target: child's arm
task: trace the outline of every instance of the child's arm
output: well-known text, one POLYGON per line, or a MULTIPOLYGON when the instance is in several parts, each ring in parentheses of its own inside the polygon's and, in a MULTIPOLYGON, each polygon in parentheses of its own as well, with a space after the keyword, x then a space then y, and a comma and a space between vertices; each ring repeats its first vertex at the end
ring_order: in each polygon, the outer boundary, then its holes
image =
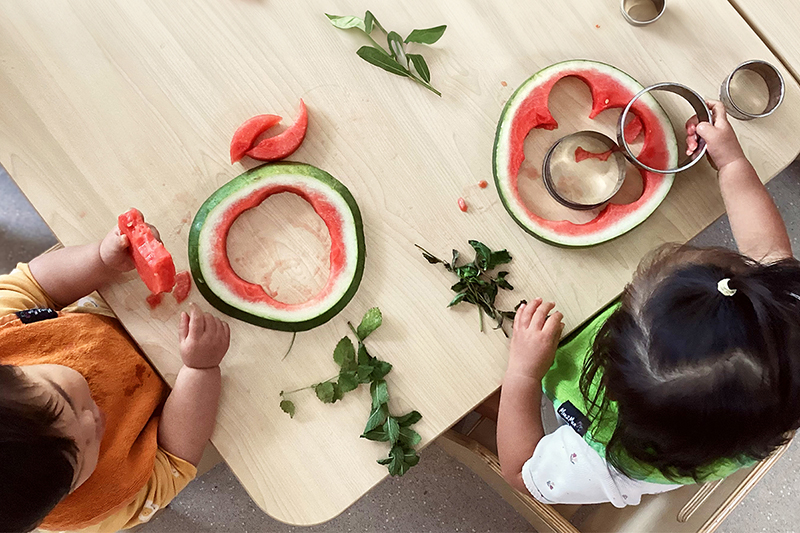
POLYGON ((68 247, 38 256, 29 263, 31 273, 47 295, 61 307, 76 301, 111 281, 120 272, 128 271, 135 268, 128 249, 129 245, 127 237, 120 234, 118 228, 113 228, 102 241, 85 245, 68 247))
POLYGON ((542 393, 541 381, 552 364, 557 346, 564 326, 562 322, 563 315, 559 312, 548 315, 554 307, 553 303, 542 304, 541 298, 537 298, 533 303, 520 306, 515 317, 508 366, 502 385, 497 430, 498 454, 503 476, 508 483, 518 490, 528 492, 522 478, 522 468, 526 461, 531 458, 537 445, 544 435, 540 409, 542 393))
POLYGON ((221 375, 219 364, 229 348, 230 330, 228 324, 207 313, 200 312, 196 306, 192 306, 191 315, 181 314, 179 329, 180 349, 183 365, 178 374, 174 387, 165 404, 158 427, 158 443, 164 450, 196 466, 199 462, 208 441, 213 433, 221 387, 221 375))
POLYGON ((697 124, 696 117, 687 123, 687 150, 690 154, 697 147, 696 133, 706 141, 709 154, 719 172, 719 183, 734 238, 741 253, 761 262, 769 262, 792 257, 791 245, 785 225, 771 197, 760 180, 754 168, 746 158, 734 131, 727 118, 725 107, 721 102, 709 101, 713 117, 713 125, 706 122, 697 124))

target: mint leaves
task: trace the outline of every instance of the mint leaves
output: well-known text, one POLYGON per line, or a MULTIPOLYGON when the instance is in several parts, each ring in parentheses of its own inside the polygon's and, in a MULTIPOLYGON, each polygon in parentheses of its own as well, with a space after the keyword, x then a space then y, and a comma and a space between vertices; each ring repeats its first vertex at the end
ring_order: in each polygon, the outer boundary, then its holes
POLYGON ((369 440, 390 443, 389 458, 378 460, 379 464, 386 465, 391 476, 401 476, 420 461, 415 449, 421 440, 420 435, 410 427, 421 420, 422 416, 419 412, 413 411, 397 417, 391 415, 389 408, 390 397, 387 383, 383 378, 392 370, 392 365, 369 354, 364 341, 382 325, 382 314, 377 307, 368 310, 357 327, 348 322, 348 326, 357 339, 357 348, 349 337, 343 337, 337 344, 333 353, 333 360, 340 368, 338 375, 323 382, 289 392, 280 391, 280 408, 293 419, 296 409, 294 403, 286 399, 286 395, 309 389, 313 389, 318 399, 324 403, 333 403, 342 399, 345 393, 355 390, 361 384, 370 383, 371 410, 361 437, 369 440))
POLYGON ((414 245, 421 250, 424 258, 431 264, 441 264, 449 272, 455 273, 459 277, 459 281, 450 288, 457 293, 447 306, 452 307, 462 302, 476 305, 478 309, 481 331, 483 331, 483 317, 484 313, 497 322, 496 329, 501 329, 506 336, 509 336, 503 327, 505 319, 514 319, 515 311, 501 311, 496 308, 495 301, 500 289, 513 290, 513 286, 505 279, 509 272, 505 271, 498 272, 493 278, 488 272, 501 265, 509 263, 512 259, 511 255, 505 250, 493 251, 486 245, 476 240, 469 240, 469 244, 475 250, 475 259, 470 263, 459 265, 460 251, 453 249, 452 261, 448 262, 438 258, 419 246, 414 245))
POLYGON ((370 11, 366 11, 364 19, 353 16, 342 16, 326 14, 332 25, 340 29, 358 29, 366 34, 373 44, 369 46, 363 46, 355 53, 369 63, 395 75, 407 77, 441 97, 440 92, 430 85, 431 78, 429 68, 423 56, 418 54, 411 54, 406 52, 405 45, 409 43, 428 44, 434 44, 441 38, 446 29, 446 25, 423 29, 415 29, 404 39, 397 33, 393 31, 387 32, 370 11), (375 27, 386 35, 388 50, 379 45, 370 35, 375 27))

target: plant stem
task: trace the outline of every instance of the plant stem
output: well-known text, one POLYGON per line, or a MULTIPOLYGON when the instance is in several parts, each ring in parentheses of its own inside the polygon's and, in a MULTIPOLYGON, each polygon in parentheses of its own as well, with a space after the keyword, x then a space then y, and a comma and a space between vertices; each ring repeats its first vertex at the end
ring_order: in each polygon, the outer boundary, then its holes
POLYGON ((282 359, 282 361, 285 360, 291 351, 295 342, 296 336, 297 336, 297 332, 293 332, 292 338, 289 346, 285 354, 282 359))
POLYGON ((420 79, 416 78, 416 77, 409 73, 407 76, 408 77, 417 83, 421 85, 434 93, 441 98, 442 94, 442 93, 429 84, 420 79))
POLYGON ((484 330, 484 326, 483 311, 481 306, 477 305, 478 310, 479 314, 480 324, 480 330, 483 334, 484 330))
MULTIPOLYGON (((354 335, 358 338, 358 334, 357 331, 349 321, 348 320, 347 324, 350 329, 354 335)), ((360 340, 359 338, 359 342, 360 344, 360 340)))
POLYGON ((286 395, 291 394, 305 390, 312 389, 317 385, 321 383, 326 383, 331 381, 337 378, 339 376, 337 375, 322 382, 318 383, 305 387, 297 389, 290 391, 285 391, 280 395, 285 397, 286 395))

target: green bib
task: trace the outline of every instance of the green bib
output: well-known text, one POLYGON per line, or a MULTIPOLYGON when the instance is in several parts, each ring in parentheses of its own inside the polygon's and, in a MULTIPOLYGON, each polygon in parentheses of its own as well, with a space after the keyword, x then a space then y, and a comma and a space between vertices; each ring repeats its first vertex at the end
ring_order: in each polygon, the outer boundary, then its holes
MULTIPOLYGON (((588 411, 589 403, 580 392, 579 383, 585 359, 591 354, 593 342, 600 329, 613 312, 619 308, 619 303, 615 302, 594 317, 585 325, 563 340, 557 351, 553 365, 543 379, 542 386, 545 395, 552 401, 558 413, 602 458, 606 458, 606 447, 612 436, 616 427, 618 411, 616 402, 608 402, 607 410, 597 424, 592 425, 586 416, 588 411)), ((634 479, 661 484, 696 484, 695 479, 688 477, 673 479, 666 478, 657 468, 642 463, 624 454, 621 459, 626 470, 632 474, 634 479)), ((706 482, 724 478, 744 467, 752 466, 756 461, 744 458, 740 460, 721 459, 712 464, 699 481, 706 482)), ((593 398, 601 378, 599 372, 592 385, 590 392, 593 398)))

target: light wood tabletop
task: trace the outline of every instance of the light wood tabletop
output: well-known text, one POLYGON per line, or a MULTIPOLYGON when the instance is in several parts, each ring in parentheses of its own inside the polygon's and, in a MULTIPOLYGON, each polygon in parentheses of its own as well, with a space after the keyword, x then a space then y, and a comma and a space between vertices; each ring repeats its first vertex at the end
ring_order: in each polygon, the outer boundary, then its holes
MULTIPOLYGON (((434 86, 444 94, 441 98, 412 82, 370 66, 354 54, 367 38, 333 28, 323 13, 363 15, 364 4, 350 0, 212 0, 175 2, 164 0, 8 0, 0 18, 0 160, 65 246, 102 238, 122 211, 135 205, 157 226, 179 269, 189 268, 186 250, 189 225, 202 201, 243 169, 228 162, 228 146, 235 127, 254 114, 277 113, 292 121, 301 97, 309 107, 310 124, 306 141, 291 158, 323 168, 348 186, 359 203, 365 223, 367 262, 361 289, 348 307, 328 324, 299 335, 290 356, 282 360, 291 335, 232 321, 232 347, 223 364, 223 394, 213 442, 257 504, 276 519, 296 524, 319 523, 339 514, 388 474, 375 460, 386 455, 386 445, 358 439, 369 413, 369 392, 362 387, 334 405, 323 405, 308 391, 296 394, 297 416, 292 420, 279 409, 279 391, 322 381, 338 371, 330 356, 336 343, 368 307, 380 306, 385 325, 367 341, 373 354, 395 365, 388 379, 394 413, 416 408, 425 416, 417 426, 426 445, 499 387, 507 356, 507 339, 498 331, 479 332, 476 310, 462 305, 449 310, 451 276, 423 260, 413 243, 445 256, 455 247, 468 253, 468 238, 511 251, 510 282, 517 288, 498 302, 505 308, 537 295, 556 300, 570 330, 620 293, 642 255, 662 242, 688 240, 724 212, 714 173, 706 162, 679 176, 665 202, 646 223, 617 240, 589 249, 556 249, 526 234, 506 213, 493 187, 479 189, 479 180, 492 181, 491 162, 495 127, 505 101, 525 79, 548 64, 572 58, 596 59, 615 65, 646 85, 662 81, 680 81, 708 97, 716 97, 721 80, 740 62, 754 58, 778 61, 726 0, 670 0, 666 14, 655 24, 639 29, 624 22, 616 0, 566 0, 561 2, 411 1, 371 6, 384 26, 405 35, 412 29, 448 24, 447 32, 436 46, 415 48, 427 57, 434 86), (471 209, 463 214, 455 202, 464 196, 471 209)), ((311 281, 298 289, 301 296, 313 288, 316 258, 325 261, 324 234, 296 249, 302 225, 314 219, 302 203, 277 198, 254 210, 233 234, 229 250, 250 276, 267 267, 278 285, 290 285, 295 273, 311 281)), ((170 297, 154 312, 144 303, 147 290, 133 273, 102 292, 156 368, 171 384, 181 364, 177 349, 178 307, 170 297)), ((734 124, 747 153, 765 181, 791 162, 799 151, 800 87, 789 77, 785 104, 769 119, 734 124)), ((564 81, 551 100, 563 134, 588 121, 588 90, 578 82, 564 81)), ((530 137, 533 150, 554 139, 537 130, 530 137)), ((195 289, 188 300, 211 310, 195 289)), ((608 128, 616 112, 598 121, 608 128)), ((678 131, 686 115, 674 117, 678 131)), ((319 236, 319 225, 305 229, 319 236)))
POLYGON ((800 3, 793 0, 730 0, 733 5, 761 37, 792 74, 796 80, 800 80, 800 42, 797 38, 797 26, 800 21, 800 3))

